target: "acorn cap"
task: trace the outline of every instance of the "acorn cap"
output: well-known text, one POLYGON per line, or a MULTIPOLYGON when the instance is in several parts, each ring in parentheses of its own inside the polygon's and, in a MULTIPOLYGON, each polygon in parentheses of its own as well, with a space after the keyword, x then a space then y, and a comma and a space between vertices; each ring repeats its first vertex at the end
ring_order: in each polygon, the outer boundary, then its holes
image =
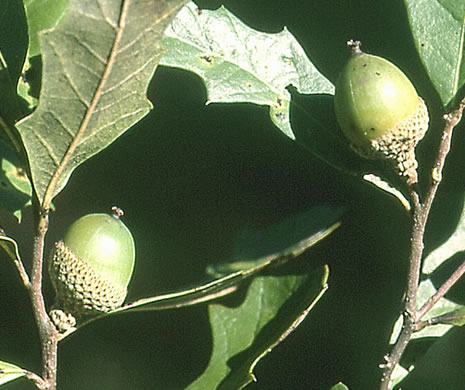
POLYGON ((87 262, 78 257, 65 245, 63 241, 60 241, 55 244, 55 249, 49 264, 49 271, 53 285, 56 291, 56 300, 55 305, 76 316, 87 314, 93 311, 102 312, 108 312, 121 306, 127 294, 127 288, 117 286, 100 275, 89 266, 87 262))

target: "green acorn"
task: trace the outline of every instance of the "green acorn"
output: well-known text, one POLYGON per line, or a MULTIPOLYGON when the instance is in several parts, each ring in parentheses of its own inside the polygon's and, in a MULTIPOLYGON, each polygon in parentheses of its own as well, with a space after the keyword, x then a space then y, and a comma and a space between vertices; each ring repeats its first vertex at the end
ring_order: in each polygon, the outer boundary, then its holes
POLYGON ((108 312, 121 306, 127 294, 127 288, 133 272, 135 257, 135 247, 132 235, 128 229, 120 219, 122 212, 119 208, 113 208, 113 215, 103 214, 89 214, 75 221, 67 230, 62 241, 57 241, 49 259, 49 274, 56 293, 55 309, 51 313, 52 319, 59 328, 67 328, 62 322, 69 322, 69 326, 74 326, 75 321, 73 317, 79 317, 83 315, 108 312))
POLYGON ((367 54, 360 51, 360 41, 349 41, 348 45, 352 51, 351 57, 342 71, 336 84, 336 90, 334 100, 336 117, 345 135, 351 142, 354 150, 363 157, 373 159, 387 159, 392 161, 399 174, 407 177, 407 183, 415 183, 417 179, 416 169, 418 165, 415 156, 414 150, 417 144, 423 137, 428 127, 429 118, 427 109, 423 99, 419 97, 413 85, 402 71, 390 62, 380 57, 367 54))

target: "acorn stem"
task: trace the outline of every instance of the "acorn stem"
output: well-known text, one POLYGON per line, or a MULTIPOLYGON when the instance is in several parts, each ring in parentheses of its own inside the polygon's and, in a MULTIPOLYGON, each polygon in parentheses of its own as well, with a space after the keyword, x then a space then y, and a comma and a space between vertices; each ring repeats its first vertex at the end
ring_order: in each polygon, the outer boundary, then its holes
POLYGON ((118 219, 123 216, 124 216, 124 211, 120 208, 118 206, 114 206, 111 208, 112 212, 112 216, 117 219, 118 219))
POLYGON ((361 41, 352 39, 346 42, 347 46, 350 49, 351 55, 355 55, 363 53, 361 49, 361 41))

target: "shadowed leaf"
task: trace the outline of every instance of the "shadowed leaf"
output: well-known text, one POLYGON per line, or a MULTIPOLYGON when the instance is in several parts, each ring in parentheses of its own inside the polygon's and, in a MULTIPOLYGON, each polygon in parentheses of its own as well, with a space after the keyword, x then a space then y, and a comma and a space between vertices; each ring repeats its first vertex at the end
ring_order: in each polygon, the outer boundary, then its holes
POLYGON ((0 208, 8 211, 12 213, 21 221, 21 210, 27 205, 31 203, 32 191, 32 187, 27 177, 25 168, 21 164, 15 153, 4 143, 0 139, 0 208))
MULTIPOLYGON (((214 279, 191 288, 157 296, 141 299, 106 314, 88 320, 79 325, 77 329, 96 320, 104 318, 109 315, 122 314, 137 311, 146 311, 172 309, 196 304, 213 300, 236 291, 240 284, 267 269, 290 261, 334 231, 340 225, 336 221, 340 216, 342 210, 325 207, 316 207, 302 214, 271 227, 266 231, 261 233, 262 237, 268 238, 273 237, 281 237, 270 246, 264 246, 262 241, 255 242, 255 249, 249 241, 250 233, 239 240, 238 256, 242 253, 242 257, 237 257, 230 263, 224 264, 218 267, 210 267, 207 271, 214 279), (292 239, 289 229, 293 225, 296 233, 292 239)), ((75 329, 64 337, 72 333, 75 329)))
POLYGON ((253 372, 254 368, 259 361, 290 334, 305 318, 324 293, 328 276, 328 267, 323 267, 306 275, 273 277, 274 276, 258 277, 251 282, 245 300, 240 306, 231 308, 224 306, 219 303, 211 304, 209 308, 210 322, 213 329, 213 350, 209 365, 202 375, 187 388, 190 390, 211 389, 232 390, 241 389, 256 379, 253 372))

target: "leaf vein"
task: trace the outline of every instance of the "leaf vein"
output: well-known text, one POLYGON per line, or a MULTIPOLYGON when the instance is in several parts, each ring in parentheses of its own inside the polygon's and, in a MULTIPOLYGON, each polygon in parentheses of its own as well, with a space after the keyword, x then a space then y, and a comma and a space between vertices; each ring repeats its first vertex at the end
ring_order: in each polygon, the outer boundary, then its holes
POLYGON ((125 45, 120 47, 117 52, 117 55, 119 55, 126 51, 128 49, 129 49, 153 30, 152 28, 148 28, 144 30, 133 39, 130 41, 125 45))
POLYGON ((86 99, 82 96, 77 87, 74 83, 70 74, 63 58, 55 46, 54 43, 50 42, 50 44, 53 49, 54 53, 56 56, 60 61, 59 62, 63 71, 63 73, 69 85, 80 101, 88 108, 90 105, 90 103, 86 101, 86 99))
POLYGON ((137 93, 133 91, 131 93, 127 94, 120 99, 116 100, 113 100, 109 103, 105 105, 101 104, 100 104, 98 108, 94 110, 94 113, 100 113, 104 112, 112 107, 116 105, 119 105, 122 101, 127 99, 133 96, 137 96, 137 93))
POLYGON ((45 138, 42 137, 39 132, 38 132, 33 128, 32 127, 32 131, 35 136, 40 143, 45 149, 55 165, 58 166, 60 161, 58 156, 55 155, 53 148, 48 143, 45 138))
POLYGON ((61 119, 61 118, 56 115, 54 111, 50 110, 48 113, 58 122, 61 127, 71 138, 71 139, 74 138, 75 134, 73 133, 71 129, 69 129, 66 125, 61 119))
MULTIPOLYGON (((105 4, 102 5, 102 1, 101 0, 97 0, 97 4, 100 10, 102 16, 105 21, 116 31, 119 29, 118 22, 119 21, 114 21, 112 20, 106 15, 105 10, 105 4)), ((124 5, 121 6, 124 7, 124 5)))
POLYGON ((116 89, 127 82, 129 80, 130 80, 138 74, 144 71, 154 60, 153 56, 152 58, 149 59, 149 60, 142 64, 142 66, 137 69, 133 72, 129 73, 126 77, 122 79, 117 83, 105 89, 102 93, 102 95, 109 93, 116 89))
POLYGON ((138 109, 132 112, 130 112, 120 116, 116 119, 112 121, 107 123, 103 126, 99 128, 94 129, 94 132, 91 133, 87 136, 83 136, 81 139, 80 144, 87 142, 91 139, 107 129, 107 128, 112 127, 118 123, 119 122, 137 114, 143 111, 143 107, 138 109))

